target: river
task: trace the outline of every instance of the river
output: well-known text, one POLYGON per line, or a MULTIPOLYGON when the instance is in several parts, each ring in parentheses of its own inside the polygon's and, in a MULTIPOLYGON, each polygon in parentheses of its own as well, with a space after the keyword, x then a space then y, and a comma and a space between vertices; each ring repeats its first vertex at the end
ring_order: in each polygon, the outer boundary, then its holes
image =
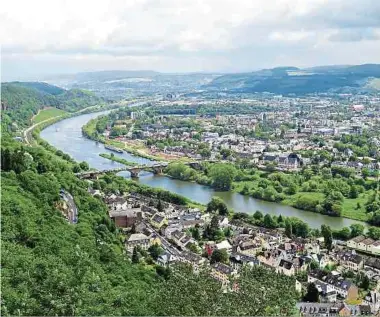
MULTIPOLYGON (((297 217, 308 223, 311 228, 319 228, 323 224, 327 224, 334 229, 338 229, 349 226, 354 223, 360 223, 366 226, 366 223, 345 218, 330 217, 325 215, 296 209, 292 207, 256 199, 236 193, 230 192, 219 192, 209 187, 194 183, 177 180, 164 176, 158 176, 148 172, 141 172, 138 182, 154 187, 157 187, 177 193, 197 202, 204 204, 210 201, 213 196, 219 196, 224 200, 228 207, 237 212, 253 213, 257 210, 274 215, 293 216, 297 217)), ((68 154, 78 161, 86 161, 93 168, 104 170, 123 166, 122 164, 108 160, 99 156, 100 153, 114 153, 115 155, 140 164, 152 164, 152 161, 126 153, 120 154, 105 149, 103 144, 88 139, 82 135, 81 128, 90 120, 100 115, 108 113, 108 111, 93 113, 81 115, 60 121, 44 129, 41 133, 41 137, 55 147, 68 154)), ((118 174, 129 179, 129 172, 122 172, 118 174)))

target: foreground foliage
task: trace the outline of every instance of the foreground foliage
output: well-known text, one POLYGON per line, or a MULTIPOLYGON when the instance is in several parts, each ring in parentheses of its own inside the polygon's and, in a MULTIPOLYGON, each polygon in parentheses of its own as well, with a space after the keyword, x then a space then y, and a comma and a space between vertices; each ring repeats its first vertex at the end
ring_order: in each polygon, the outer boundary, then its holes
POLYGON ((2 125, 3 131, 11 129, 14 133, 20 128, 24 128, 28 126, 32 117, 38 113, 38 111, 45 107, 51 107, 70 112, 74 112, 103 102, 102 100, 91 93, 80 89, 64 90, 58 87, 42 83, 25 83, 14 82, 10 83, 5 83, 1 84, 1 100, 3 108, 2 117, 2 125))
MULTIPOLYGON (((125 253, 121 235, 108 216, 107 209, 103 202, 87 193, 88 184, 74 177, 73 169, 77 164, 67 157, 49 151, 41 147, 25 147, 8 138, 2 138, 2 241, 1 276, 2 280, 1 315, 202 315, 249 315, 290 314, 297 296, 286 284, 293 285, 293 280, 264 269, 258 268, 240 278, 242 292, 223 294, 219 283, 205 273, 196 275, 181 268, 174 274, 163 274, 164 269, 132 263, 125 253), (62 187, 72 194, 79 211, 78 224, 72 225, 65 221, 58 208, 60 201, 59 192, 62 187), (206 298, 216 298, 212 307, 206 298), (273 290, 266 286, 270 279, 273 290)), ((177 203, 187 203, 186 199, 174 194, 140 185, 114 176, 108 176, 93 185, 110 192, 120 190, 137 192, 177 203)))

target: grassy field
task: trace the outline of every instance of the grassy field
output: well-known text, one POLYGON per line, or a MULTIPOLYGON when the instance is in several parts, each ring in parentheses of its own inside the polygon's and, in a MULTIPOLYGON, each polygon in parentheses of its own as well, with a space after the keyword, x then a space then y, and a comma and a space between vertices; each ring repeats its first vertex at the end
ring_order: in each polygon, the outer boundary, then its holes
POLYGON ((368 217, 365 211, 365 206, 364 208, 365 203, 368 199, 368 195, 364 194, 361 194, 358 198, 354 199, 351 199, 345 198, 342 205, 343 212, 342 213, 343 216, 348 218, 365 221, 369 218, 368 217), (360 208, 356 208, 358 207, 358 203, 360 204, 360 208))
POLYGON ((114 155, 113 157, 111 154, 106 153, 102 153, 98 155, 100 156, 107 159, 123 164, 127 166, 134 166, 138 164, 136 163, 132 162, 119 157, 114 155))
POLYGON ((322 193, 316 192, 299 192, 294 195, 289 196, 282 202, 287 205, 292 205, 298 198, 302 196, 307 198, 311 200, 317 200, 322 201, 325 197, 326 196, 322 193))
MULTIPOLYGON (((368 217, 365 211, 365 203, 368 199, 369 193, 362 193, 358 198, 354 199, 344 198, 342 205, 342 217, 363 221, 367 221, 368 217)), ((295 201, 301 196, 305 197, 311 200, 318 200, 322 202, 326 196, 322 193, 318 192, 299 192, 294 195, 289 196, 284 200, 280 203, 291 206, 294 206, 295 201)), ((252 184, 252 182, 241 182, 234 182, 234 192, 240 192, 243 188, 245 184, 252 184)))
POLYGON ((59 109, 53 108, 48 108, 50 109, 45 109, 40 111, 33 119, 33 123, 38 123, 48 119, 66 114, 68 112, 59 109))

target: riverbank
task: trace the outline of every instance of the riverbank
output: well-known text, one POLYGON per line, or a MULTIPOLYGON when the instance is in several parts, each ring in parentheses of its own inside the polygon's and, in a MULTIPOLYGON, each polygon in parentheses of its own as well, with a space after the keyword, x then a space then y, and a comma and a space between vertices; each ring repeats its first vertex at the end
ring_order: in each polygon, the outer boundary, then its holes
MULTIPOLYGON (((273 202, 302 210, 335 217, 342 217, 355 220, 364 221, 368 221, 368 215, 365 210, 366 202, 373 192, 373 184, 368 181, 365 185, 369 187, 360 186, 360 190, 355 198, 344 196, 336 190, 330 189, 332 193, 327 195, 325 187, 314 187, 316 191, 311 191, 307 181, 302 180, 303 176, 301 172, 297 175, 274 172, 264 172, 253 168, 245 169, 241 169, 231 163, 228 170, 225 165, 217 164, 206 164, 197 169, 178 163, 173 163, 168 166, 165 172, 170 176, 179 180, 195 182, 201 185, 215 188, 218 183, 222 184, 229 178, 226 174, 230 173, 234 174, 228 180, 229 184, 227 188, 230 191, 265 201, 273 202), (219 170, 213 172, 214 167, 219 170), (328 195, 335 195, 331 197, 328 195)), ((323 186, 331 186, 335 180, 331 180, 326 181, 319 177, 319 183, 323 186)), ((339 180, 341 186, 346 186, 349 195, 350 187, 342 176, 339 180)), ((354 185, 355 191, 358 186, 351 184, 351 191, 354 185)), ((320 186, 315 184, 311 183, 311 186, 320 186)))
POLYGON ((110 104, 108 105, 102 104, 98 105, 87 107, 75 112, 68 112, 55 108, 42 109, 34 116, 33 116, 31 120, 33 124, 29 127, 23 131, 24 139, 27 144, 32 144, 34 139, 39 139, 39 132, 43 129, 59 121, 66 119, 84 114, 101 111, 106 111, 118 108, 120 106, 117 104, 110 104))
MULTIPOLYGON (((248 214, 252 214, 257 210, 261 210, 263 214, 280 215, 288 217, 297 217, 308 223, 311 228, 319 228, 323 224, 329 224, 332 228, 337 229, 348 227, 352 224, 362 224, 367 227, 365 223, 340 217, 330 217, 317 213, 299 210, 291 207, 276 203, 268 202, 241 195, 233 192, 225 192, 215 191, 212 187, 200 185, 196 183, 182 181, 149 173, 143 173, 136 182, 155 188, 162 188, 169 191, 186 197, 191 200, 202 204, 206 204, 215 196, 222 198, 230 209, 248 214)), ((81 129, 87 122, 105 113, 92 113, 78 116, 61 121, 45 129, 41 133, 41 137, 47 142, 64 153, 68 153, 72 158, 79 162, 85 161, 93 168, 100 170, 114 169, 116 164, 121 164, 116 162, 112 162, 99 156, 99 154, 107 152, 103 144, 92 141, 83 134, 81 129)), ((150 164, 148 160, 131 155, 127 153, 119 154, 115 153, 115 156, 119 156, 124 158, 137 164, 150 164)), ((119 175, 129 179, 130 175, 129 172, 120 172, 119 175)))
POLYGON ((129 153, 133 155, 141 157, 152 161, 169 162, 189 162, 193 160, 193 159, 186 157, 176 157, 168 155, 154 155, 147 153, 148 149, 145 147, 139 146, 135 144, 130 144, 134 142, 122 142, 115 139, 107 139, 101 134, 96 130, 97 123, 101 117, 98 117, 91 120, 82 127, 82 131, 85 136, 90 139, 101 143, 106 145, 110 145, 116 147, 129 153))
POLYGON ((106 139, 102 134, 97 133, 96 128, 97 118, 91 120, 82 127, 82 131, 83 135, 89 139, 106 145, 110 145, 127 152, 133 155, 137 156, 153 161, 163 161, 163 159, 155 156, 149 155, 143 152, 128 146, 125 143, 115 140, 106 139))
MULTIPOLYGON (((283 199, 275 199, 273 194, 267 196, 264 189, 262 196, 258 197, 253 193, 245 188, 250 183, 246 181, 233 181, 230 190, 236 193, 270 202, 275 202, 282 205, 296 208, 300 210, 305 211, 321 213, 308 208, 300 208, 300 206, 313 206, 321 205, 326 198, 326 194, 319 192, 312 192, 300 191, 293 194, 288 194, 281 196, 283 199)), ((326 214, 327 216, 334 217, 341 217, 361 221, 367 221, 368 217, 364 210, 366 200, 369 194, 367 193, 363 193, 354 199, 344 198, 342 205, 342 211, 340 216, 326 214), (356 207, 360 205, 360 209, 356 207)), ((170 165, 165 171, 164 175, 172 178, 196 183, 205 186, 212 187, 211 180, 202 171, 193 169, 191 167, 183 165, 183 170, 177 173, 170 172, 170 165)), ((264 172, 257 171, 258 181, 260 181, 260 178, 265 179, 272 174, 264 172)), ((123 159, 115 158, 114 161, 121 163, 123 163, 123 159)), ((135 152, 132 154, 139 156, 139 152, 135 152)), ((132 162, 125 161, 126 165, 132 162)), ((177 161, 174 165, 179 163, 177 161)))
POLYGON ((99 156, 105 158, 109 160, 123 164, 127 166, 135 166, 136 164, 136 163, 126 160, 114 155, 106 153, 100 153, 99 156))

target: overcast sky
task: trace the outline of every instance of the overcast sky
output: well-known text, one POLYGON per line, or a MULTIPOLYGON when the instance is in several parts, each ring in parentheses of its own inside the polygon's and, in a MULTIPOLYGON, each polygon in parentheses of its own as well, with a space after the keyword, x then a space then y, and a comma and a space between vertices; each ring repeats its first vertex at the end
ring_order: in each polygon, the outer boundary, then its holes
POLYGON ((102 70, 154 70, 168 72, 218 71, 222 72, 249 71, 268 67, 289 65, 302 67, 319 65, 344 64, 380 63, 380 0, 66 0, 11 0, 2 2, 0 14, 0 37, 2 48, 2 80, 42 78, 48 74, 102 70))

